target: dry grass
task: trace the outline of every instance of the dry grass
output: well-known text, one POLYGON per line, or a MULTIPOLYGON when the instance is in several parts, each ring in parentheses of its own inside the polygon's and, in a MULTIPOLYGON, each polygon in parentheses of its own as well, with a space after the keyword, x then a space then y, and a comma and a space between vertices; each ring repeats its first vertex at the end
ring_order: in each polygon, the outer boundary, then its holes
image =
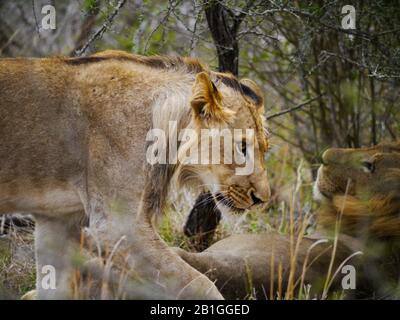
POLYGON ((14 226, 10 226, 0 234, 0 299, 17 299, 22 295, 28 291, 34 289, 35 285, 35 266, 33 246, 33 232, 32 228, 19 228, 14 226))

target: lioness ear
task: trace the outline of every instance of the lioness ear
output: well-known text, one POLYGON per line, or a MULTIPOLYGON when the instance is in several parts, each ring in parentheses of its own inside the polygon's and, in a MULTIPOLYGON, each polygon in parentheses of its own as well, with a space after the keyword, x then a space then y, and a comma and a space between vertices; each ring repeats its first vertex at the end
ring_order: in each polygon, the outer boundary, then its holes
POLYGON ((253 81, 249 79, 245 78, 245 79, 240 80, 241 86, 242 84, 242 89, 246 96, 250 97, 254 102, 258 108, 264 108, 264 94, 260 87, 253 81))
POLYGON ((194 116, 200 121, 213 122, 229 122, 230 118, 235 113, 231 110, 222 108, 222 96, 215 85, 210 79, 208 74, 205 72, 200 72, 196 77, 195 82, 193 86, 192 91, 191 105, 194 112, 194 116))

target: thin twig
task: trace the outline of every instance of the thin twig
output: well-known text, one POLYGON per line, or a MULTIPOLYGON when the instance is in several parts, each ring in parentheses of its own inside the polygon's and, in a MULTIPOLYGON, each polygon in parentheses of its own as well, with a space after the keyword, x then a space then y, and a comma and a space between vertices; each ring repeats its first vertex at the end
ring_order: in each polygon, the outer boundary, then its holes
POLYGON ((347 196, 349 194, 349 190, 351 183, 351 179, 348 179, 346 185, 345 193, 344 194, 344 198, 342 201, 342 206, 339 214, 336 220, 335 227, 334 239, 332 252, 329 266, 327 275, 325 281, 324 287, 323 288, 322 299, 326 299, 327 297, 328 291, 332 280, 331 275, 337 250, 338 242, 340 233, 340 229, 343 215, 346 204, 347 196))
POLYGON ((332 52, 324 51, 323 52, 324 54, 330 56, 335 57, 349 63, 354 65, 361 69, 367 70, 369 72, 368 77, 372 77, 378 79, 378 80, 392 78, 400 78, 400 74, 383 74, 378 72, 379 64, 375 67, 366 65, 362 63, 356 61, 349 58, 332 52))
POLYGON ((31 5, 32 3, 32 9, 34 17, 35 23, 35 28, 37 32, 39 38, 41 37, 40 32, 40 30, 37 17, 35 7, 35 2, 36 1, 32 0, 31 5))
POLYGON ((306 101, 302 103, 291 108, 286 109, 276 113, 266 116, 266 119, 269 120, 283 115, 297 110, 300 109, 305 106, 316 100, 325 94, 323 93, 306 101))
POLYGON ((174 4, 173 5, 173 1, 169 0, 168 5, 166 11, 167 11, 165 16, 161 19, 157 26, 151 31, 149 36, 147 38, 144 48, 144 52, 146 53, 152 37, 157 30, 161 27, 162 25, 164 29, 171 13, 172 12, 173 13, 175 9, 180 3, 180 1, 178 1, 174 4))
POLYGON ((20 28, 16 30, 7 41, 1 48, 0 46, 0 55, 2 54, 3 50, 9 46, 13 41, 14 39, 20 31, 20 28))
POLYGON ((78 49, 74 51, 73 55, 76 56, 81 56, 86 51, 90 44, 99 38, 101 38, 103 35, 111 25, 114 19, 117 15, 119 11, 124 5, 126 2, 126 0, 120 0, 117 4, 114 11, 109 15, 104 23, 100 29, 91 36, 81 49, 78 49))

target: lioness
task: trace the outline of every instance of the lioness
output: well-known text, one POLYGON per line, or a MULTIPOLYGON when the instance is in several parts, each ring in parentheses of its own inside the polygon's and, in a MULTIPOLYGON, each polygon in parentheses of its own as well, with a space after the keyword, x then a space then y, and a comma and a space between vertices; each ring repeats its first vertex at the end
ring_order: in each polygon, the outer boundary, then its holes
MULTIPOLYGON (((311 284, 310 296, 326 297, 328 286, 326 280, 334 252, 330 276, 350 257, 347 263, 355 267, 357 278, 355 290, 344 290, 345 296, 355 298, 385 298, 399 296, 400 254, 400 143, 396 144, 382 144, 371 148, 349 149, 329 149, 323 155, 323 164, 319 169, 314 188, 314 196, 321 203, 317 215, 317 233, 297 241, 297 237, 291 242, 289 236, 276 233, 234 235, 216 243, 202 253, 191 253, 180 249, 176 249, 183 259, 215 281, 217 286, 226 298, 245 298, 255 294, 259 299, 276 298, 280 286, 281 297, 286 294, 290 271, 294 273, 292 284, 296 285, 297 290, 301 284, 311 284), (334 250, 335 226, 339 225, 338 242, 334 250), (364 254, 351 257, 350 256, 360 251, 364 254)), ((332 281, 331 289, 343 289, 340 282, 332 281)), ((344 277, 341 271, 336 279, 344 277)))
MULTIPOLYGON (((32 213, 36 221, 35 241, 37 265, 38 299, 75 297, 71 282, 78 250, 81 220, 86 216, 90 221, 88 232, 99 255, 107 254, 107 265, 114 263, 150 284, 151 291, 138 293, 138 298, 222 298, 211 281, 186 263, 170 250, 154 231, 150 220, 157 213, 162 212, 170 183, 174 179, 183 184, 191 184, 209 190, 218 201, 220 206, 239 211, 262 205, 268 200, 270 194, 263 157, 268 148, 268 140, 263 125, 263 97, 260 89, 250 80, 239 81, 230 74, 213 72, 196 59, 176 57, 145 57, 117 51, 108 51, 88 57, 78 58, 20 58, 0 59, 0 213, 32 213), (162 163, 148 161, 171 150, 174 143, 171 133, 179 136, 180 130, 191 128, 198 134, 205 129, 253 129, 254 135, 252 142, 253 155, 245 155, 243 139, 233 141, 234 148, 253 163, 253 171, 246 175, 235 174, 237 169, 243 167, 243 163, 192 164, 182 161, 162 163), (55 268, 56 288, 47 289, 42 285, 43 273, 48 274, 48 265, 55 268), (166 132, 168 138, 161 148, 155 150, 150 129, 166 132), (176 125, 170 132, 170 122, 176 125)), ((177 152, 179 156, 187 150, 189 142, 177 142, 177 152)), ((191 146, 200 145, 201 139, 190 141, 191 146)), ((212 147, 202 144, 202 149, 212 147)))

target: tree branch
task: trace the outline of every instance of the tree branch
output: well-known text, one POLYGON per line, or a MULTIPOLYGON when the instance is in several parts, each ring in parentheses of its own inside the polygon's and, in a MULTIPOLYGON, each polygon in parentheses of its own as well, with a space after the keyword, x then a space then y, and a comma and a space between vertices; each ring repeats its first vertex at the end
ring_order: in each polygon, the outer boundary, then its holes
POLYGON ((117 15, 119 11, 124 5, 126 2, 126 0, 119 0, 119 1, 116 6, 114 11, 109 15, 104 23, 100 29, 92 35, 89 39, 83 46, 81 49, 77 49, 73 54, 75 56, 79 56, 83 55, 91 43, 98 39, 102 37, 103 35, 111 25, 113 21, 117 15))
POLYGON ((99 0, 95 0, 90 8, 86 14, 81 26, 81 29, 78 37, 76 41, 75 48, 71 50, 73 54, 81 48, 85 46, 86 42, 85 42, 92 32, 92 30, 95 26, 97 17, 100 12, 100 2, 99 0))
POLYGON ((266 119, 269 120, 283 115, 297 110, 300 109, 321 97, 325 94, 323 93, 306 101, 302 103, 291 108, 286 109, 276 113, 266 116, 266 119))

